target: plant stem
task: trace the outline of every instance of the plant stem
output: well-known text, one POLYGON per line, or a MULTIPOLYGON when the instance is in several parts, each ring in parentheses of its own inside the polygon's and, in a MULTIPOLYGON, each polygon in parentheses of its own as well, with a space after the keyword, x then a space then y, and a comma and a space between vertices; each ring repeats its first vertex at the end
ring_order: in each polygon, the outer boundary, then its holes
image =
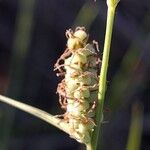
POLYGON ((24 111, 37 117, 38 118, 42 119, 43 120, 65 132, 69 134, 69 131, 68 124, 63 121, 60 119, 44 111, 39 109, 32 106, 30 106, 21 102, 19 102, 13 99, 0 95, 0 101, 10 105, 24 111))
POLYGON ((105 38, 103 54, 101 69, 100 74, 99 81, 99 85, 98 102, 98 106, 96 112, 96 121, 97 125, 94 132, 93 131, 92 140, 92 149, 90 150, 97 150, 98 141, 99 139, 99 135, 101 124, 102 119, 103 115, 103 109, 105 94, 106 89, 107 73, 109 57, 111 41, 112 36, 113 22, 114 24, 115 9, 117 5, 118 4, 113 5, 113 6, 109 4, 108 0, 107 3, 108 7, 107 16, 107 20, 106 29, 105 38))
POLYGON ((91 143, 87 143, 89 144, 86 144, 86 150, 93 150, 92 147, 91 143))

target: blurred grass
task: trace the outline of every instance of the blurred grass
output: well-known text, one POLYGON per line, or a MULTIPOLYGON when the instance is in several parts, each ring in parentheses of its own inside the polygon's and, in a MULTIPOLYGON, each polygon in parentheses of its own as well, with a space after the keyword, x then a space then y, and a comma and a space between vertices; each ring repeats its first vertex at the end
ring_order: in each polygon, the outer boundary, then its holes
POLYGON ((73 27, 71 28, 76 28, 78 26, 85 26, 87 30, 89 30, 92 24, 98 15, 99 11, 99 9, 100 9, 98 5, 95 5, 97 4, 90 1, 87 1, 82 7, 78 13, 76 18, 75 19, 74 24, 73 22, 73 27))
POLYGON ((140 144, 141 146, 142 129, 143 123, 143 105, 141 103, 135 102, 132 107, 132 110, 131 123, 129 132, 127 145, 126 150, 139 150, 141 149, 140 144))
MULTIPOLYGON (((143 105, 144 99, 141 98, 143 93, 142 93, 145 88, 146 88, 148 81, 147 74, 148 66, 145 62, 149 60, 144 60, 145 55, 149 55, 150 39, 150 29, 148 26, 150 18, 150 14, 148 11, 141 20, 141 24, 138 29, 137 27, 137 32, 131 37, 134 37, 129 45, 129 46, 120 63, 119 68, 111 80, 112 80, 108 89, 107 96, 108 102, 107 100, 106 105, 110 108, 111 112, 112 113, 109 113, 109 119, 107 119, 115 122, 114 125, 117 121, 112 120, 115 119, 127 121, 123 127, 118 127, 118 131, 115 132, 120 133, 118 132, 124 133, 120 130, 126 130, 123 128, 127 127, 128 122, 129 118, 125 118, 123 119, 119 118, 118 113, 119 112, 123 113, 122 110, 128 111, 127 108, 133 103, 137 100, 141 102, 141 105, 143 105)), ((136 126, 137 124, 137 128, 133 130, 133 127, 131 127, 130 132, 131 132, 129 136, 131 136, 128 141, 129 145, 127 149, 133 150, 138 150, 140 146, 141 134, 141 125, 134 122, 138 122, 141 118, 140 113, 139 111, 138 121, 133 120, 134 124, 130 126, 136 126), (133 140, 133 135, 135 138, 135 134, 137 135, 137 139, 133 140), (133 147, 137 145, 137 149, 133 147)), ((109 146, 106 145, 107 142, 105 142, 105 147, 109 148, 113 145, 114 147, 115 143, 111 145, 109 146)), ((113 143, 113 139, 109 138, 108 142, 113 143)), ((110 133, 106 133, 108 138, 110 133)), ((119 138, 119 135, 115 137, 119 138)), ((145 148, 147 147, 145 146, 141 146, 145 148)), ((110 125, 111 127, 108 128, 114 128, 110 125)), ((107 116, 108 114, 106 114, 106 118, 107 116)), ((126 113, 128 112, 123 112, 126 113)), ((138 114, 133 114, 136 115, 138 114)), ((137 115, 136 118, 137 120, 137 115)))
POLYGON ((110 87, 109 93, 110 97, 107 98, 111 100, 108 102, 111 110, 113 111, 111 112, 116 112, 117 110, 123 106, 124 106, 129 103, 130 98, 133 96, 139 87, 142 89, 143 88, 146 81, 144 69, 145 69, 143 65, 142 59, 144 51, 147 51, 148 46, 147 43, 148 40, 150 43, 150 32, 149 28, 146 27, 146 20, 150 20, 150 14, 148 13, 143 17, 142 24, 142 25, 138 31, 137 35, 134 37, 137 37, 133 39, 129 47, 120 64, 120 68, 119 69, 116 73, 112 80, 110 87), (147 45, 147 46, 146 48, 145 45, 147 45))
MULTIPOLYGON (((21 91, 22 87, 22 84, 24 76, 24 68, 27 52, 28 54, 29 44, 30 46, 32 28, 33 24, 33 18, 34 6, 35 0, 20 0, 19 3, 19 10, 17 14, 16 20, 14 40, 13 45, 11 58, 10 65, 10 83, 8 87, 8 90, 6 94, 7 95, 11 97, 13 97, 17 99, 20 98, 21 91)), ((6 150, 8 149, 9 141, 11 134, 11 130, 12 128, 15 115, 15 110, 11 108, 10 107, 8 111, 7 108, 3 113, 3 122, 1 126, 0 143, 0 150, 6 150)))

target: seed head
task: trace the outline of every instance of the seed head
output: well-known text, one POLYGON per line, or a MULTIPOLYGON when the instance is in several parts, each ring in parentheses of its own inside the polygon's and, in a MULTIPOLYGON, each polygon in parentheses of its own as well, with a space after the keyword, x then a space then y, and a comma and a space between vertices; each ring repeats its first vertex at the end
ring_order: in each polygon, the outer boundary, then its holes
POLYGON ((97 60, 98 54, 97 56, 96 50, 94 47, 95 43, 91 44, 88 43, 88 35, 84 27, 77 27, 74 32, 72 29, 70 29, 66 31, 66 37, 68 38, 67 43, 67 48, 65 51, 58 60, 57 63, 57 68, 63 67, 60 71, 64 72, 64 79, 59 84, 57 90, 58 95, 59 93, 61 107, 66 109, 64 120, 68 123, 68 126, 70 130, 70 136, 74 138, 78 141, 82 143, 89 143, 91 139, 91 133, 93 132, 95 124, 94 122, 96 103, 97 105, 97 99, 98 88, 97 90, 98 79, 97 68, 98 70, 97 60), (64 60, 62 64, 58 64, 61 62, 60 60, 64 60))

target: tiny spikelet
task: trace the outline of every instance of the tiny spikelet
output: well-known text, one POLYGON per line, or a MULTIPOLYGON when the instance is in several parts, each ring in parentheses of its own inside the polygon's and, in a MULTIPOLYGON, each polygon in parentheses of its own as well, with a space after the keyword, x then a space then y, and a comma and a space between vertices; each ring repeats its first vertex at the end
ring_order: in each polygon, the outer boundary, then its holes
POLYGON ((66 30, 66 35, 68 39, 67 43, 67 47, 65 51, 57 61, 55 65, 55 70, 59 71, 58 75, 64 75, 64 79, 58 85, 57 92, 59 95, 59 101, 62 108, 66 111, 63 116, 64 116, 63 120, 67 122, 70 130, 70 136, 74 138, 78 141, 82 143, 89 143, 91 140, 91 135, 93 131, 96 124, 94 120, 95 114, 95 110, 97 103, 98 97, 97 99, 98 87, 98 74, 99 64, 98 49, 96 49, 99 45, 94 46, 96 42, 91 43, 93 44, 88 43, 88 35, 84 27, 77 27, 74 33, 72 29, 66 30))

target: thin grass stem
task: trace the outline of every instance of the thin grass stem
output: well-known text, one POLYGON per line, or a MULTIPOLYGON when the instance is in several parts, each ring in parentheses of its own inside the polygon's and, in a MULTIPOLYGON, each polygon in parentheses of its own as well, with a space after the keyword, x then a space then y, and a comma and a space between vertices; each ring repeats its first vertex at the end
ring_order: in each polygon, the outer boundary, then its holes
POLYGON ((2 95, 0 95, 0 101, 12 106, 17 108, 28 113, 34 115, 32 116, 36 116, 36 117, 41 119, 42 120, 43 120, 48 123, 56 127, 65 132, 69 134, 69 131, 68 124, 63 121, 60 119, 44 111, 29 105, 25 104, 21 102, 19 102, 15 100, 2 95))
POLYGON ((107 3, 108 7, 107 16, 107 21, 106 28, 105 39, 103 53, 102 64, 100 74, 99 81, 99 85, 98 102, 98 106, 96 112, 96 121, 97 125, 94 132, 93 133, 91 144, 92 146, 91 150, 97 150, 99 139, 99 133, 101 129, 101 123, 103 116, 103 108, 105 96, 106 87, 107 75, 108 66, 109 58, 110 49, 112 36, 113 25, 114 21, 115 11, 117 4, 116 2, 113 6, 111 2, 110 1, 112 0, 108 0, 107 3))

